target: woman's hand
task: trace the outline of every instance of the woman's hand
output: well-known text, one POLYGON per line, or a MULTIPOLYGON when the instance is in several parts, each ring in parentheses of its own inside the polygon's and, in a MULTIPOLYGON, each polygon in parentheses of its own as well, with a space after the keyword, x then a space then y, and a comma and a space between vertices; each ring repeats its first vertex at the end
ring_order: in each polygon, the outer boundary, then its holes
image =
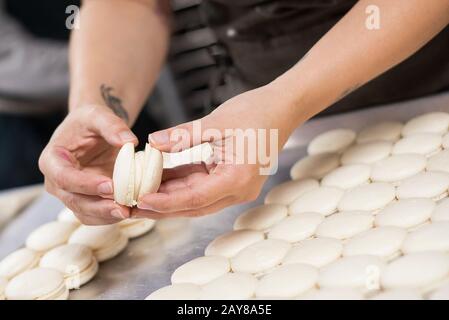
POLYGON ((46 190, 63 201, 65 205, 75 213, 82 223, 90 225, 114 223, 130 216, 130 209, 116 204, 113 200, 113 186, 111 178, 115 159, 120 147, 127 142, 137 143, 137 139, 123 120, 117 117, 108 107, 89 105, 73 109, 56 130, 40 157, 39 166, 45 177, 46 190))
POLYGON ((246 92, 227 101, 209 115, 199 120, 151 134, 149 138, 151 144, 162 151, 169 152, 176 152, 204 142, 210 142, 214 152, 213 163, 189 165, 171 169, 165 171, 162 185, 157 193, 145 195, 138 203, 138 208, 132 214, 139 217, 158 218, 176 216, 199 216, 216 212, 228 206, 256 199, 271 169, 276 168, 278 153, 294 128, 298 125, 294 117, 289 116, 290 111, 294 109, 287 96, 272 85, 246 92))

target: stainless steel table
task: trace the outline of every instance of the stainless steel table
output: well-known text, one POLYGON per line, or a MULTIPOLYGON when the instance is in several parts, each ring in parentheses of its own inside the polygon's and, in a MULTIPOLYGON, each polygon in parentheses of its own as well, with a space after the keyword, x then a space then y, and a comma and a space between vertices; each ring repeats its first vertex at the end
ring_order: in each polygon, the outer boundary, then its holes
MULTIPOLYGON (((253 203, 231 207, 213 215, 189 220, 181 219, 161 221, 153 231, 142 237, 132 241, 124 252, 114 259, 101 264, 100 271, 94 280, 79 290, 71 292, 70 299, 142 299, 155 290, 170 283, 170 275, 179 266, 185 262, 202 255, 207 244, 218 235, 231 230, 235 217, 249 207, 262 203, 265 193, 275 185, 289 178, 289 169, 294 162, 305 155, 305 147, 312 137, 319 133, 333 128, 344 127, 359 130, 368 124, 383 120, 406 120, 418 114, 434 110, 449 111, 449 93, 446 93, 417 100, 373 108, 310 121, 294 132, 279 160, 279 172, 269 178, 259 198, 253 203)), ((0 230, 0 259, 23 244, 27 235, 35 228, 41 224, 54 219, 63 205, 56 199, 45 193, 30 207, 0 230)))

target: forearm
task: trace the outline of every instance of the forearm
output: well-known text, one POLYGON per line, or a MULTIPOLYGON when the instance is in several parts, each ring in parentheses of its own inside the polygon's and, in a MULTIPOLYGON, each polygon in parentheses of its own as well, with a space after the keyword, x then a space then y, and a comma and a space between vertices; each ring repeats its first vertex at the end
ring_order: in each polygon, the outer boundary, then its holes
POLYGON ((295 119, 295 126, 308 119, 367 82, 409 57, 430 40, 449 23, 449 0, 434 1, 410 0, 362 0, 353 7, 309 52, 305 57, 286 73, 275 80, 272 84, 283 91, 285 97, 291 101, 285 112, 288 119, 295 119), (380 10, 380 29, 369 30, 365 23, 369 15, 365 12, 367 5, 377 5, 380 10))
POLYGON ((70 48, 70 69, 71 83, 69 103, 70 109, 87 104, 107 105, 131 125, 137 117, 147 96, 156 81, 168 47, 169 37, 169 14, 165 0, 86 0, 83 5, 80 15, 80 28, 72 33, 70 48))

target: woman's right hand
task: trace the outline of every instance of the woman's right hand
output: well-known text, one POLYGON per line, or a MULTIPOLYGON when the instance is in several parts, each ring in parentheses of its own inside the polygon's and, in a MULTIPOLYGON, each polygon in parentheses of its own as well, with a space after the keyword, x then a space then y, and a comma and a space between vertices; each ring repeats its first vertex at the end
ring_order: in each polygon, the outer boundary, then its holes
POLYGON ((138 143, 137 139, 125 122, 104 105, 85 105, 71 111, 55 131, 49 142, 41 154, 39 161, 39 167, 45 177, 45 186, 47 191, 61 200, 67 207, 73 211, 83 224, 94 225, 115 223, 130 216, 130 208, 116 204, 113 200, 113 185, 111 177, 116 156, 121 146, 127 142, 138 143))

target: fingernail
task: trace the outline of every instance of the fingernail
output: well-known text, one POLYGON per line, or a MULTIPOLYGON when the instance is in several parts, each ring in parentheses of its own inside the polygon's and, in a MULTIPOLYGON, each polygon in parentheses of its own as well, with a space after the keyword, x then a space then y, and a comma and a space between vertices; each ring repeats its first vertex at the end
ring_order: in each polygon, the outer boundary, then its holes
POLYGON ((98 192, 101 194, 108 195, 113 193, 113 187, 111 182, 102 182, 98 187, 98 192))
POLYGON ((136 139, 135 135, 132 132, 128 131, 123 131, 118 134, 122 142, 132 142, 136 140, 136 139))
POLYGON ((156 145, 164 145, 169 144, 170 141, 168 133, 166 130, 162 130, 164 131, 160 131, 150 134, 149 137, 150 142, 156 145))
POLYGON ((119 209, 114 209, 111 211, 111 215, 116 218, 118 219, 122 219, 122 220, 126 218, 119 209))
POLYGON ((141 203, 138 203, 137 207, 140 209, 147 210, 153 210, 153 208, 150 204, 143 202, 139 202, 141 203))

